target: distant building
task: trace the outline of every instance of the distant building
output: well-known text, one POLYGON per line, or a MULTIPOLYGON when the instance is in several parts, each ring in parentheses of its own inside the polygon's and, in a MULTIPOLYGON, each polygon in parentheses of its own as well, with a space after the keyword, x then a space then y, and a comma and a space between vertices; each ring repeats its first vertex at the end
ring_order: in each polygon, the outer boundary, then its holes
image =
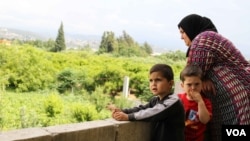
POLYGON ((9 45, 7 46, 11 45, 11 41, 4 39, 0 39, 0 44, 9 45))
POLYGON ((163 54, 158 52, 154 52, 150 55, 153 56, 157 56, 163 54))

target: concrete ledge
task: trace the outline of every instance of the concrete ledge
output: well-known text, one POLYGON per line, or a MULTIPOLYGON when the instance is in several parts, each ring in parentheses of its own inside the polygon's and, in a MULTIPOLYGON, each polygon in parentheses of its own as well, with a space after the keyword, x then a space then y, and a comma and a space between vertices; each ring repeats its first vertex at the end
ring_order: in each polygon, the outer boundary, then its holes
POLYGON ((138 122, 128 122, 121 124, 123 123, 116 124, 118 125, 117 130, 117 136, 116 140, 112 140, 115 141, 150 141, 150 123, 144 122, 140 122, 136 121, 138 122))
POLYGON ((24 129, 16 130, 5 132, 0 133, 0 141, 52 141, 52 136, 46 131, 42 128, 28 128, 24 129))
POLYGON ((85 122, 81 123, 71 124, 62 125, 46 127, 36 128, 29 128, 4 132, 0 132, 0 141, 149 141, 150 137, 150 123, 144 122, 134 122, 124 121, 122 122, 111 119, 103 120, 85 122))

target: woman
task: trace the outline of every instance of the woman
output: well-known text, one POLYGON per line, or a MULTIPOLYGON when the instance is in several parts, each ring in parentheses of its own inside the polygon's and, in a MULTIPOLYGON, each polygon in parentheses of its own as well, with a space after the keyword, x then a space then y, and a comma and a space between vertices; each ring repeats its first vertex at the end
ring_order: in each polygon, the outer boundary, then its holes
MULTIPOLYGON (((192 14, 183 18, 178 25, 180 31, 181 37, 185 43, 188 47, 187 56, 187 64, 195 64, 199 65, 204 73, 205 77, 210 80, 213 84, 215 90, 212 94, 206 93, 211 100, 213 107, 213 116, 211 122, 211 128, 213 140, 221 140, 221 128, 222 124, 231 125, 250 125, 250 63, 246 60, 238 49, 234 46, 232 42, 218 33, 216 28, 213 23, 209 18, 205 17, 196 14, 192 14)), ((207 89, 212 88, 210 83, 204 83, 207 89)))

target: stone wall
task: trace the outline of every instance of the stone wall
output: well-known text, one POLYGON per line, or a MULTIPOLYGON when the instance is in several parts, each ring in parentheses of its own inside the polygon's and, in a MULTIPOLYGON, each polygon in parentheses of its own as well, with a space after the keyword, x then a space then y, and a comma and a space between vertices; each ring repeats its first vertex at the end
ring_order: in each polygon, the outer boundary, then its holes
POLYGON ((116 121, 112 119, 108 119, 106 120, 102 120, 86 122, 81 123, 71 124, 62 125, 46 127, 36 128, 29 128, 4 132, 0 132, 0 141, 149 141, 150 135, 150 124, 147 122, 143 122, 135 121, 137 122, 121 121, 116 121))

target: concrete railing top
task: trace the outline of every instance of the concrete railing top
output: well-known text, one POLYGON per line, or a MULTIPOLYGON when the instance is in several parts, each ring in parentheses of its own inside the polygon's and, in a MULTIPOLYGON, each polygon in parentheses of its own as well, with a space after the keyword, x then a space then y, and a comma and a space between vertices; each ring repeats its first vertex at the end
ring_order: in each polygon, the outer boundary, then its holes
POLYGON ((116 121, 112 119, 108 119, 106 120, 102 120, 86 122, 81 123, 71 124, 62 125, 46 127, 36 128, 29 128, 9 131, 0 133, 0 141, 149 141, 150 136, 149 131, 150 133, 149 122, 142 122, 116 121))

